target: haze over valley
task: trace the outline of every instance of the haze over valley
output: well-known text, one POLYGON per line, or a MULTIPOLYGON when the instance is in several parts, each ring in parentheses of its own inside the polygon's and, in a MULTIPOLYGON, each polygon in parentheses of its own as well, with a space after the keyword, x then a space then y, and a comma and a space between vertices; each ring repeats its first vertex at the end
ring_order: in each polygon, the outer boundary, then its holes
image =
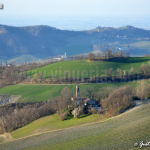
POLYGON ((90 30, 79 31, 61 30, 54 27, 46 26, 42 25, 36 26, 32 26, 18 27, 12 26, 0 25, 0 45, 1 43, 0 52, 0 59, 1 57, 0 63, 4 62, 4 61, 20 63, 22 62, 37 61, 40 59, 47 59, 51 57, 55 57, 59 55, 64 55, 65 53, 69 56, 73 55, 86 54, 90 52, 93 52, 97 50, 102 54, 106 49, 110 49, 113 51, 125 50, 123 51, 128 52, 133 56, 138 56, 148 54, 150 50, 150 30, 147 30, 130 26, 126 26, 117 28, 111 27, 101 27, 99 26, 90 30))

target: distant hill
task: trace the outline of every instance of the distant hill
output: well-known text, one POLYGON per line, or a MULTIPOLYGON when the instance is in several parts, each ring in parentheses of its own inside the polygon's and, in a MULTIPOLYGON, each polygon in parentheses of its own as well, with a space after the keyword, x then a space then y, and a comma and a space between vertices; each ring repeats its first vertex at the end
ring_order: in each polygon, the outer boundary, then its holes
MULTIPOLYGON (((14 27, 10 26, 0 25, 0 46, 1 44, 0 51, 0 55, 2 56, 6 56, 8 57, 23 54, 31 54, 29 55, 43 54, 49 55, 53 56, 58 54, 55 51, 58 46, 58 48, 61 47, 66 46, 67 44, 66 38, 74 36, 72 37, 74 37, 82 34, 80 32, 62 31, 55 28, 50 27, 46 26, 42 26, 24 27, 14 27)), ((59 54, 62 52, 58 53, 59 54)))
POLYGON ((23 55, 19 57, 14 58, 9 60, 8 63, 12 63, 17 62, 17 63, 28 62, 35 61, 33 62, 40 60, 38 58, 31 55, 25 55, 27 54, 23 55))
POLYGON ((84 31, 76 31, 60 30, 53 27, 45 26, 42 25, 38 26, 16 27, 3 25, 0 25, 0 56, 11 57, 11 59, 25 54, 26 55, 30 55, 34 56, 38 55, 38 58, 43 58, 44 55, 49 56, 55 56, 64 54, 66 51, 67 55, 72 55, 86 53, 93 51, 93 45, 96 44, 102 43, 106 43, 109 45, 110 43, 119 42, 120 45, 125 44, 133 44, 134 42, 138 42, 146 38, 148 40, 150 37, 150 31, 129 26, 119 28, 105 27, 98 27, 92 30, 84 31), (117 38, 118 34, 120 36, 124 36, 128 37, 128 40, 123 39, 121 38, 117 38), (131 43, 131 38, 135 38, 131 43), (138 40, 136 38, 143 38, 138 40), (105 41, 103 40, 106 39, 105 41))

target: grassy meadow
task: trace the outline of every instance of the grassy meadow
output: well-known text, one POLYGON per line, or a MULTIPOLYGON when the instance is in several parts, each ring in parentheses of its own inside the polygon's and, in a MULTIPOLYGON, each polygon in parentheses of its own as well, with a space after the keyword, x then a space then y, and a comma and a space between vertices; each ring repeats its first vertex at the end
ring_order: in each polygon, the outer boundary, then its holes
MULTIPOLYGON (((138 70, 142 63, 147 63, 150 59, 150 57, 133 57, 131 58, 127 58, 120 60, 115 60, 107 62, 89 62, 86 60, 80 60, 72 61, 60 62, 49 65, 39 68, 28 71, 27 72, 27 76, 34 76, 32 75, 36 72, 38 73, 42 71, 46 78, 47 77, 57 75, 55 74, 63 75, 63 72, 67 71, 73 75, 73 76, 80 77, 90 77, 94 75, 98 75, 99 76, 104 75, 105 69, 113 68, 116 72, 117 68, 119 68, 123 70, 129 70, 133 67, 137 68, 138 70)), ((28 102, 38 102, 42 100, 45 101, 50 100, 52 96, 53 97, 60 95, 62 89, 67 86, 71 89, 74 94, 75 94, 75 88, 76 84, 68 85, 48 85, 24 84, 20 84, 16 85, 13 85, 5 87, 0 89, 0 94, 13 95, 22 95, 19 100, 21 103, 21 101, 28 102)), ((81 96, 86 96, 85 91, 86 87, 93 86, 95 87, 95 92, 99 92, 102 87, 118 87, 120 86, 129 84, 130 85, 134 88, 136 88, 137 81, 130 81, 132 82, 120 83, 108 83, 80 84, 81 90, 81 96)), ((149 85, 149 80, 145 80, 149 85)))
MULTIPOLYGON (((61 94, 61 90, 65 87, 69 87, 72 91, 75 96, 76 86, 76 85, 80 85, 81 95, 82 96, 86 96, 85 93, 86 88, 89 87, 93 87, 94 85, 95 91, 93 92, 97 92, 101 90, 101 88, 113 87, 116 88, 122 86, 128 85, 131 86, 132 89, 136 88, 137 84, 138 81, 129 81, 131 82, 115 83, 102 83, 84 84, 79 84, 61 85, 47 85, 29 84, 20 84, 8 86, 0 89, 0 94, 5 95, 23 95, 19 98, 19 102, 37 102, 51 100, 51 97, 55 97, 61 94)), ((147 84, 150 84, 150 80, 145 80, 147 84)))
POLYGON ((68 76, 76 77, 79 78, 88 77, 92 77, 93 75, 98 76, 105 75, 105 70, 108 69, 113 68, 113 74, 115 75, 117 68, 124 70, 129 70, 133 67, 137 69, 141 66, 142 63, 147 63, 150 59, 150 57, 128 57, 130 58, 125 58, 121 60, 117 60, 98 62, 89 62, 86 60, 67 61, 63 62, 59 62, 42 67, 35 69, 27 71, 26 74, 28 76, 33 77, 34 73, 38 73, 42 72, 44 77, 47 78, 51 76, 54 76, 59 75, 59 77, 63 78, 64 76, 64 72, 68 71, 68 76))
MULTIPOLYGON (((69 87, 72 91, 75 96, 76 85, 78 85, 79 84, 61 85, 46 85, 28 84, 19 84, 17 85, 13 85, 5 87, 0 89, 0 94, 7 95, 22 95, 19 99, 20 102, 35 102, 46 101, 51 99, 51 97, 53 97, 57 96, 61 94, 61 90, 65 87, 69 87)), ((101 88, 114 87, 114 88, 122 86, 127 85, 131 86, 131 88, 136 88, 137 84, 138 81, 129 81, 131 82, 115 83, 103 83, 85 84, 80 84, 81 96, 86 96, 85 93, 86 88, 91 86, 93 87, 94 85, 95 91, 93 92, 97 92, 101 90, 101 88)), ((145 80, 147 84, 150 84, 150 80, 145 80)))
MULTIPOLYGON (((32 136, 8 142, 10 143, 5 143, 0 145, 1 149, 6 149, 4 150, 13 149, 20 149, 27 150, 25 149, 32 150, 30 149, 43 150, 47 150, 51 149, 56 150, 62 149, 60 150, 67 150, 72 149, 79 150, 84 149, 89 150, 93 149, 96 150, 100 149, 107 150, 117 149, 118 150, 129 150, 140 149, 139 144, 142 140, 145 143, 149 142, 150 138, 149 139, 150 131, 149 125, 150 123, 150 102, 149 104, 145 104, 134 108, 118 116, 99 122, 87 125, 70 128, 52 132, 48 132, 43 134, 32 136), (135 143, 138 143, 137 147, 134 146, 135 143)), ((28 129, 24 127, 24 131, 25 133, 28 129)), ((141 149, 147 149, 150 147, 144 147, 141 149)), ((39 122, 39 124, 42 124, 42 122, 39 122)), ((31 126, 30 126, 30 128, 35 128, 31 126)), ((43 120, 43 125, 45 123, 43 120)), ((34 126, 37 127, 37 125, 34 126)), ((12 135, 13 137, 13 132, 12 135)))
MULTIPOLYGON (((104 71, 106 69, 112 68, 116 71, 118 67, 119 68, 123 70, 129 70, 133 67, 137 68, 138 70, 142 63, 147 63, 150 59, 150 57, 133 57, 131 58, 127 58, 120 60, 115 60, 107 62, 89 62, 86 60, 80 60, 72 61, 60 62, 49 65, 39 68, 28 71, 27 70, 27 75, 34 76, 32 75, 36 72, 43 72, 46 78, 47 77, 52 76, 58 74, 62 74, 63 76, 63 72, 67 71, 71 73, 73 75, 79 77, 90 77, 97 74, 100 76, 105 74, 104 71)), ((52 96, 53 97, 60 95, 62 89, 67 86, 71 89, 74 94, 75 94, 75 88, 76 84, 68 85, 48 85, 24 84, 20 84, 16 85, 13 85, 5 87, 0 89, 0 94, 11 95, 22 95, 19 100, 21 103, 21 101, 28 102, 38 102, 42 100, 45 101, 50 100, 52 96)), ((104 83, 84 84, 80 84, 81 90, 81 96, 86 96, 85 91, 86 87, 92 86, 96 87, 94 92, 99 92, 102 87, 106 88, 107 87, 118 87, 120 86, 129 84, 130 85, 134 88, 136 87, 137 81, 130 81, 132 82, 120 83, 104 83)), ((146 80, 147 83, 149 83, 149 80, 146 80)))
POLYGON ((15 139, 21 138, 27 136, 40 133, 54 130, 67 128, 80 125, 87 123, 90 123, 94 121, 101 120, 105 117, 102 115, 95 114, 91 115, 82 115, 81 118, 72 118, 72 117, 66 120, 62 121, 60 121, 60 117, 56 114, 48 116, 44 117, 43 117, 27 125, 12 132, 11 133, 12 138, 15 139))

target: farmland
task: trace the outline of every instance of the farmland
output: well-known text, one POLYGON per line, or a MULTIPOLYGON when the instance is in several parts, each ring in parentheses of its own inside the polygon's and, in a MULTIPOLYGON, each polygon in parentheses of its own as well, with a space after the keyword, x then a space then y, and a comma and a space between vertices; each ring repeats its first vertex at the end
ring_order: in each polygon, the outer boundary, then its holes
POLYGON ((34 73, 38 73, 42 72, 45 78, 47 78, 51 76, 54 76, 59 75, 60 77, 64 77, 64 72, 68 71, 68 76, 76 77, 79 78, 88 77, 92 77, 93 75, 98 76, 105 75, 105 70, 112 68, 113 68, 114 73, 114 75, 117 69, 118 68, 124 70, 129 70, 133 67, 137 69, 141 66, 142 63, 147 63, 150 59, 150 57, 128 57, 130 58, 125 58, 120 60, 116 60, 99 62, 89 62, 86 60, 67 61, 63 62, 59 62, 52 64, 39 68, 27 71, 26 73, 26 77, 27 76, 33 77, 34 73))
POLYGON ((149 142, 149 137, 150 131, 149 127, 150 121, 150 104, 145 104, 140 106, 139 106, 132 109, 120 115, 104 121, 91 124, 84 126, 79 126, 62 130, 52 132, 48 132, 43 134, 37 135, 16 140, 3 144, 0 145, 2 149, 16 149, 14 148, 23 149, 41 149, 45 150, 52 149, 59 149, 63 150, 70 149, 96 149, 119 149, 123 150, 130 149, 135 149, 139 148, 139 144, 138 147, 134 147, 134 143, 139 143, 144 140, 144 143, 149 142))
POLYGON ((95 114, 91 115, 82 115, 80 119, 71 117, 66 120, 62 121, 60 119, 58 115, 56 114, 52 115, 51 115, 43 117, 29 124, 24 127, 23 127, 12 132, 11 133, 12 138, 15 139, 21 138, 27 136, 35 134, 38 134, 42 132, 52 131, 54 130, 67 128, 75 126, 82 125, 87 123, 91 123, 95 121, 102 120, 103 120, 104 116, 102 115, 95 114))
MULTIPOLYGON (((69 87, 72 91, 75 96, 75 89, 77 84, 63 85, 47 85, 29 84, 19 84, 17 85, 13 85, 5 87, 1 89, 0 90, 0 94, 7 95, 22 95, 19 100, 21 102, 37 102, 51 100, 51 97, 56 97, 54 96, 60 95, 61 91, 64 87, 69 87)), ((101 88, 113 87, 115 88, 120 86, 129 85, 133 88, 136 88, 137 84, 138 81, 129 81, 131 82, 115 83, 103 83, 85 84, 80 84, 81 91, 81 95, 84 96, 86 96, 84 92, 87 86, 88 87, 93 87, 94 85, 95 91, 93 92, 97 92, 100 91, 101 88)), ((145 80, 147 84, 150 84, 150 80, 145 80)))

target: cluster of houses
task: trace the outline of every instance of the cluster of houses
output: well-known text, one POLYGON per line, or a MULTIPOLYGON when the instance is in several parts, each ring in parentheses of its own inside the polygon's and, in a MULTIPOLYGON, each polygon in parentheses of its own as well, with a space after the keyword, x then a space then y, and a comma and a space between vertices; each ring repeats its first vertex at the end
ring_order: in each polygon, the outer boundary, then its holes
POLYGON ((65 55, 60 55, 56 58, 52 58, 55 60, 67 59, 67 56, 65 51, 65 55))
POLYGON ((103 109, 98 105, 100 104, 97 104, 96 100, 92 100, 86 97, 80 97, 80 86, 76 86, 76 97, 72 97, 71 100, 74 101, 75 104, 80 105, 81 103, 85 103, 83 104, 86 105, 90 107, 91 109, 95 109, 96 111, 100 111, 100 109, 103 109))
POLYGON ((0 64, 0 66, 11 66, 11 64, 6 62, 2 62, 4 63, 0 64))

